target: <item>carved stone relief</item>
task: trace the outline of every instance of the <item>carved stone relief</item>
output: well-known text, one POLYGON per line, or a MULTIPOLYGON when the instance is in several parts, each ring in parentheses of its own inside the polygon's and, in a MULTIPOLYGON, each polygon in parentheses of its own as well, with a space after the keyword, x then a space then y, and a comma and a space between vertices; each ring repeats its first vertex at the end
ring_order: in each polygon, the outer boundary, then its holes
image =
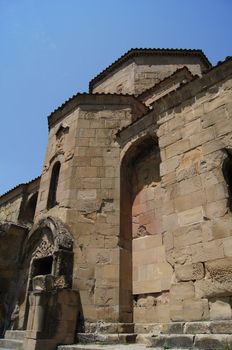
POLYGON ((40 258, 48 256, 53 254, 54 252, 54 245, 49 240, 47 236, 48 235, 44 235, 41 240, 40 244, 39 245, 35 250, 32 255, 32 258, 40 258))

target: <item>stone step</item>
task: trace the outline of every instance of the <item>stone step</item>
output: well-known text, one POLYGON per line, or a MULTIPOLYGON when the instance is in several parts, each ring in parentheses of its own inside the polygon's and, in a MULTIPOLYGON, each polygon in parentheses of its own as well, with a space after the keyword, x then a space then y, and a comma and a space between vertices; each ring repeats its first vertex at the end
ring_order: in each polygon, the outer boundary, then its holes
POLYGON ((150 349, 183 349, 206 350, 232 350, 232 335, 224 334, 199 334, 195 335, 191 334, 161 334, 157 335, 151 334, 139 334, 136 340, 137 342, 146 346, 150 349))
POLYGON ((232 335, 224 334, 199 334, 195 335, 191 334, 161 334, 157 335, 151 334, 141 334, 136 337, 137 344, 121 344, 117 343, 115 338, 113 339, 115 342, 107 345, 106 343, 96 344, 78 344, 58 346, 57 350, 145 350, 149 348, 151 350, 163 350, 168 349, 191 350, 232 350, 232 335))
POLYGON ((217 321, 183 322, 161 323, 136 323, 134 327, 134 332, 138 334, 152 333, 153 334, 194 334, 192 335, 199 334, 232 334, 232 320, 222 320, 221 321, 217 321))
POLYGON ((7 339, 19 340, 23 341, 24 337, 26 333, 25 331, 13 330, 7 330, 5 333, 5 334, 4 338, 7 339))
POLYGON ((93 343, 108 344, 126 344, 135 343, 137 334, 133 333, 118 333, 114 334, 96 333, 78 333, 77 335, 77 339, 78 343, 85 344, 93 343))
POLYGON ((0 339, 0 348, 3 348, 5 350, 11 349, 18 350, 23 350, 23 341, 11 339, 0 339))
POLYGON ((87 322, 85 324, 85 332, 88 333, 105 333, 109 334, 122 333, 134 333, 134 323, 117 323, 97 322, 93 323, 87 322))
POLYGON ((86 345, 82 344, 75 344, 73 345, 61 345, 57 347, 57 350, 147 350, 146 346, 138 344, 131 344, 125 345, 121 344, 115 345, 110 345, 90 344, 86 345))

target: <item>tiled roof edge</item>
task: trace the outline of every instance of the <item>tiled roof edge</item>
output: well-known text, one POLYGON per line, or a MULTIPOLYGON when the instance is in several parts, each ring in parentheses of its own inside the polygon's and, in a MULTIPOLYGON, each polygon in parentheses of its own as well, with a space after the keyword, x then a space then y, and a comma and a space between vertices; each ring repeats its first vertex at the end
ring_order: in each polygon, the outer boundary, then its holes
MULTIPOLYGON (((190 85, 194 83, 195 81, 199 81, 212 72, 218 69, 229 61, 232 63, 232 56, 227 56, 224 61, 219 61, 216 66, 211 67, 207 72, 206 71, 202 77, 196 76, 198 75, 193 76, 193 79, 185 84, 183 84, 176 89, 172 91, 166 95, 163 96, 159 99, 155 101, 152 105, 153 108, 149 111, 146 115, 153 112, 154 111, 154 107, 157 106, 162 105, 165 106, 165 99, 169 99, 169 101, 182 90, 186 88, 190 85)), ((118 130, 117 135, 120 135, 121 131, 123 133, 124 130, 126 130, 138 122, 141 118, 136 120, 127 126, 122 128, 123 129, 118 130)), ((176 104, 171 107, 169 105, 167 109, 167 106, 160 113, 164 112, 164 110, 168 110, 170 108, 171 108, 180 103, 180 101, 176 100, 176 104)), ((182 102, 187 99, 186 98, 181 101, 182 102)), ((191 97, 186 97, 189 98, 191 97)), ((161 107, 162 110, 162 106, 161 107)))
MULTIPOLYGON (((76 98, 86 96, 94 97, 98 96, 105 97, 117 97, 121 98, 125 97, 133 99, 135 102, 141 105, 146 109, 148 108, 142 103, 143 102, 137 100, 135 96, 132 94, 126 94, 106 93, 93 93, 95 94, 89 93, 77 93, 64 102, 64 103, 53 111, 48 117, 49 130, 53 122, 54 122, 60 119, 58 115, 59 112, 63 113, 62 112, 63 109, 76 98), (53 118, 54 120, 57 115, 57 120, 53 121, 53 118)), ((72 109, 71 109, 67 111, 66 110, 65 114, 69 113, 72 109)))
POLYGON ((29 185, 35 181, 36 181, 41 178, 41 176, 37 176, 37 177, 27 182, 19 184, 12 188, 0 195, 0 200, 5 196, 9 194, 9 193, 14 191, 15 190, 19 189, 21 186, 23 189, 23 186, 29 185))
POLYGON ((195 55, 200 56, 209 69, 212 65, 207 57, 201 49, 180 49, 174 48, 170 49, 166 48, 132 48, 124 54, 93 78, 89 83, 89 91, 92 92, 93 87, 96 83, 104 78, 122 64, 132 58, 142 55, 162 54, 171 55, 177 55, 181 54, 188 55, 195 55))

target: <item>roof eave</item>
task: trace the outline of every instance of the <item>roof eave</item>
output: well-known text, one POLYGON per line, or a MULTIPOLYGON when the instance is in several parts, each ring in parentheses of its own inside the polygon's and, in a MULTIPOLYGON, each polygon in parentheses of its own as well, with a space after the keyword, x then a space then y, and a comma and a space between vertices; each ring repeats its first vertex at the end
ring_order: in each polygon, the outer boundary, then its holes
POLYGON ((129 60, 138 56, 146 55, 176 55, 195 56, 199 56, 204 63, 207 69, 212 67, 212 65, 205 54, 204 53, 201 49, 158 49, 151 49, 136 48, 130 50, 123 55, 106 68, 96 76, 89 82, 89 90, 90 94, 93 91, 94 85, 104 79, 124 63, 129 60))

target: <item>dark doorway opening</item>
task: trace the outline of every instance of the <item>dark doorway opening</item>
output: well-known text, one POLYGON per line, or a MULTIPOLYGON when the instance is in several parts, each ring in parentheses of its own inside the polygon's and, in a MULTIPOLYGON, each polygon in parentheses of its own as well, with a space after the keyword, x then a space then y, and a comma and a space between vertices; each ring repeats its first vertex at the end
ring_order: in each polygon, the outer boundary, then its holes
POLYGON ((49 256, 47 257, 36 259, 33 261, 33 275, 34 277, 40 275, 46 275, 51 274, 52 270, 53 258, 52 256, 49 256))

